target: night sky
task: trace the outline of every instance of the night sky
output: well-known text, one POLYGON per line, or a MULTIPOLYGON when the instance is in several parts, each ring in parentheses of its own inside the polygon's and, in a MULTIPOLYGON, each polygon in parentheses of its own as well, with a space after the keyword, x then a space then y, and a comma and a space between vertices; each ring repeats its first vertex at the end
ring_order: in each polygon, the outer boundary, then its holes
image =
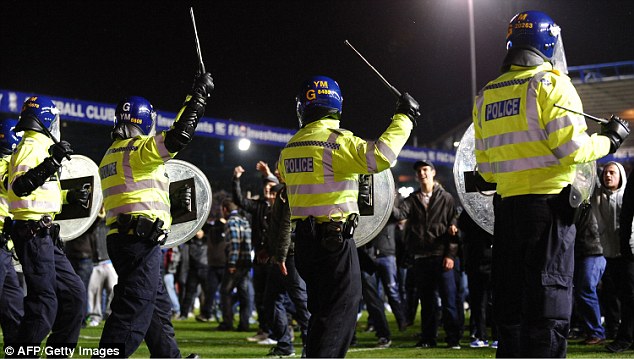
MULTIPOLYGON (((154 1, 40 1, 6 0, 0 4, 0 88, 115 104, 127 94, 147 97, 160 110, 176 112, 190 86, 198 66, 188 6, 194 6, 205 66, 214 76, 216 87, 205 116, 289 128, 297 128, 294 99, 299 85, 307 77, 318 74, 329 76, 339 81, 344 97, 342 126, 365 138, 374 138, 382 132, 393 112, 395 99, 364 63, 343 42, 347 39, 400 91, 409 92, 420 102, 423 116, 414 134, 419 146, 428 146, 445 132, 469 118, 471 107, 471 86, 469 39, 469 21, 467 0, 299 1, 174 1, 167 5, 154 1)), ((474 0, 477 89, 496 76, 505 51, 504 39, 508 22, 516 12, 531 9, 546 11, 561 27, 569 65, 585 65, 634 59, 633 1, 536 1, 474 0)))

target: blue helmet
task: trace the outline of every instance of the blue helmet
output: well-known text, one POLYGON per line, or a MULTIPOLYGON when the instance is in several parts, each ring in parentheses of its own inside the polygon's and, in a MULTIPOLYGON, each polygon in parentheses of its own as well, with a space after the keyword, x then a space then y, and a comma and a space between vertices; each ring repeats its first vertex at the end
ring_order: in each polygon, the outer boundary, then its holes
POLYGON ((18 122, 17 120, 12 118, 0 120, 0 155, 11 155, 15 149, 22 138, 22 132, 15 132, 14 130, 18 122))
POLYGON ((300 128, 308 123, 319 119, 327 115, 331 115, 339 120, 342 110, 342 106, 343 98, 338 83, 334 80, 328 77, 322 76, 315 76, 304 82, 296 98, 296 107, 300 128))
POLYGON ((28 130, 33 130, 39 132, 45 133, 40 124, 44 125, 49 132, 58 140, 60 139, 59 120, 60 111, 49 97, 41 96, 31 96, 24 102, 17 125, 15 127, 16 132, 28 130))
POLYGON ((506 38, 507 50, 513 48, 520 48, 532 50, 538 52, 544 59, 551 60, 555 52, 555 46, 560 40, 560 36, 561 28, 546 14, 539 11, 525 11, 515 15, 511 20, 509 24, 506 38))
POLYGON ((148 100, 142 97, 136 96, 130 96, 121 100, 117 106, 115 112, 115 122, 112 134, 113 139, 117 135, 122 138, 130 138, 139 135, 154 135, 155 131, 156 113, 148 100))

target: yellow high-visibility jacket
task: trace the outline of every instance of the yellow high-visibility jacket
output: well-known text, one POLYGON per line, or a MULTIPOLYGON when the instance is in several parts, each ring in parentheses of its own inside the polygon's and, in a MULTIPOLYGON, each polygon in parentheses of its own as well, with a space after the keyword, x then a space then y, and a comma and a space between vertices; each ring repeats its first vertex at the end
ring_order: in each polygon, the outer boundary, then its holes
MULTIPOLYGON (((2 156, 0 159, 0 233, 4 228, 5 218, 13 218, 12 214, 9 212, 8 187, 9 166, 10 156, 2 156)), ((7 249, 10 250, 13 248, 13 242, 9 239, 7 243, 7 249)))
MULTIPOLYGON (((32 191, 30 194, 24 197, 18 197, 10 188, 8 193, 9 205, 9 210, 14 216, 14 220, 40 220, 43 215, 49 215, 54 218, 55 214, 60 213, 62 204, 65 200, 67 191, 61 191, 59 176, 57 173, 52 176, 41 186, 32 191)), ((20 176, 42 163, 44 159, 50 156, 48 152, 49 147, 55 142, 46 135, 32 130, 27 130, 12 156, 9 165, 9 183, 11 184, 20 176)))
POLYGON ((607 137, 594 134, 590 136, 586 133, 587 127, 584 117, 554 106, 556 104, 579 112, 583 111, 581 101, 569 77, 553 69, 549 62, 536 67, 526 67, 512 66, 510 70, 487 84, 476 97, 473 112, 473 120, 475 132, 475 155, 479 172, 486 181, 497 183, 497 193, 504 197, 528 194, 556 194, 573 181, 577 164, 593 161, 609 153, 611 143, 607 137))
POLYGON ((357 201, 358 193, 358 174, 368 174, 377 173, 389 168, 395 160, 408 139, 413 126, 409 118, 403 114, 395 114, 390 125, 377 141, 367 141, 355 136, 349 131, 339 128, 339 121, 327 116, 319 120, 307 124, 296 133, 281 152, 278 168, 283 179, 286 183, 292 219, 304 219, 310 216, 315 217, 318 223, 325 222, 331 218, 335 220, 343 220, 352 213, 359 213, 357 201))
POLYGON ((5 216, 11 218, 12 216, 9 211, 8 189, 5 187, 8 187, 9 164, 10 156, 2 156, 0 159, 0 233, 4 227, 5 216))
MULTIPOLYGON (((142 215, 153 220, 160 219, 164 222, 163 229, 169 229, 171 225, 169 190, 169 179, 166 173, 165 162, 174 157, 176 153, 169 153, 164 144, 164 132, 153 136, 138 136, 133 138, 121 140, 115 140, 104 156, 99 166, 106 216, 106 223, 109 227, 115 222, 119 213, 135 215, 142 215)), ((117 233, 118 229, 112 228, 108 234, 117 233)))

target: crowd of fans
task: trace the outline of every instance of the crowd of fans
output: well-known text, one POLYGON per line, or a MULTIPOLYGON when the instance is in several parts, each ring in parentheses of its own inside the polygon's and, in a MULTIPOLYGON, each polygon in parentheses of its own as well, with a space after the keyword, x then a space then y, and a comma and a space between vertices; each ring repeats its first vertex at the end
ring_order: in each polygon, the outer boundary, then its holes
MULTIPOLYGON (((377 347, 386 348, 393 343, 386 317, 393 316, 400 332, 412 326, 419 312, 421 325, 418 339, 411 345, 423 348, 439 347, 438 326, 443 325, 446 335, 445 340, 447 349, 497 347, 496 330, 491 312, 491 273, 493 236, 476 224, 434 177, 435 171, 432 163, 420 161, 413 166, 422 188, 406 198, 397 197, 392 217, 376 238, 358 249, 362 271, 363 297, 359 312, 367 311, 367 327, 357 329, 376 333, 377 347), (428 245, 416 247, 416 237, 430 237, 428 245), (424 213, 414 209, 416 201, 423 203, 424 213)), ((241 166, 235 167, 232 192, 217 190, 213 197, 221 209, 212 212, 203 228, 190 240, 175 247, 164 249, 163 279, 172 300, 173 320, 193 318, 198 322, 211 323, 210 330, 245 332, 247 341, 272 347, 271 354, 281 356, 294 352, 293 341, 304 338, 310 314, 306 309, 306 294, 301 295, 302 282, 287 288, 280 284, 281 271, 267 236, 272 206, 280 189, 279 181, 261 160, 256 167, 262 174, 262 193, 256 194, 241 189, 239 176, 246 171, 241 166), (237 233, 226 224, 230 221, 244 221, 242 228, 248 235, 237 233), (240 317, 236 326, 233 315, 240 317)), ((619 236, 619 221, 627 180, 624 167, 614 161, 603 166, 593 196, 580 215, 576 244, 575 297, 572 326, 569 338, 589 346, 606 345, 608 350, 617 351, 632 343, 629 309, 620 304, 628 300, 628 257, 622 254, 619 236)), ((108 311, 104 301, 91 299, 87 315, 87 325, 96 325, 108 311)), ((93 254, 94 269, 105 263, 93 254)), ((81 238, 66 244, 80 244, 81 238)))
MULTIPOLYGON (((491 275, 493 236, 477 225, 435 178, 435 168, 431 162, 419 161, 414 164, 415 174, 422 187, 406 198, 397 196, 391 219, 373 240, 358 249, 362 275, 363 299, 358 312, 368 311, 367 326, 362 330, 376 332, 377 347, 385 348, 393 344, 385 308, 394 316, 397 328, 403 332, 415 322, 420 302, 421 331, 415 346, 425 348, 437 347, 438 326, 443 323, 448 349, 460 349, 462 344, 474 348, 497 347, 495 320, 491 314, 491 275), (465 321, 465 311, 470 311, 469 321, 465 321), (466 330, 469 334, 468 343, 464 339, 466 330)), ((179 321, 194 317, 197 322, 216 323, 211 329, 221 331, 239 331, 256 335, 245 337, 249 342, 271 346, 271 355, 284 356, 294 353, 295 332, 304 340, 310 315, 307 311, 305 285, 295 271, 291 277, 281 270, 280 261, 288 263, 293 251, 279 255, 272 247, 278 244, 270 238, 269 227, 275 215, 271 210, 283 186, 264 161, 259 161, 256 166, 262 177, 262 194, 243 193, 239 180, 245 170, 241 165, 234 168, 232 193, 222 190, 214 193, 214 200, 220 204, 193 238, 175 247, 163 249, 162 267, 164 283, 172 301, 172 318, 179 321), (234 325, 234 314, 239 314, 238 324, 234 325)), ((621 352, 630 348, 633 340, 631 295, 634 284, 631 236, 621 235, 623 230, 630 234, 634 210, 633 193, 622 164, 611 161, 601 167, 592 196, 579 210, 575 246, 574 308, 569 339, 590 346, 605 345, 610 352, 621 352)), ((110 314, 109 305, 117 278, 105 247, 106 227, 102 212, 87 232, 76 239, 64 243, 67 256, 87 289, 87 308, 84 326, 97 326, 110 314)))

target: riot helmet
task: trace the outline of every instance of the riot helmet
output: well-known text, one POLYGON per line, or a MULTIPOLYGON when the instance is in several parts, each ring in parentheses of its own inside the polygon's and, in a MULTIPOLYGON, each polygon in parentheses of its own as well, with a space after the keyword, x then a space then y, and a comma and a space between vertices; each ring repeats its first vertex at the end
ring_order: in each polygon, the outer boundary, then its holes
POLYGON ((309 123, 328 115, 339 120, 342 112, 342 104, 343 98, 338 83, 334 80, 328 77, 322 76, 314 76, 304 82, 296 98, 296 109, 300 128, 309 123))
POLYGON ((14 130, 18 122, 16 119, 11 118, 7 118, 0 121, 0 155, 4 156, 11 155, 21 140, 23 133, 22 131, 16 132, 14 130))
POLYGON ((60 111, 49 97, 42 96, 33 96, 24 101, 17 125, 15 127, 16 132, 31 130, 46 134, 47 129, 56 140, 60 140, 60 111))
POLYGON ((112 139, 125 139, 135 137, 141 135, 146 135, 153 136, 155 133, 156 113, 148 100, 142 97, 136 96, 130 96, 121 100, 117 106, 115 112, 115 120, 114 127, 111 133, 112 139))
POLYGON ((529 50, 539 55, 543 60, 551 63, 555 69, 567 74, 567 63, 561 35, 561 28, 545 13, 538 11, 525 11, 515 15, 511 20, 509 24, 506 39, 506 44, 509 54, 517 50, 529 50))

